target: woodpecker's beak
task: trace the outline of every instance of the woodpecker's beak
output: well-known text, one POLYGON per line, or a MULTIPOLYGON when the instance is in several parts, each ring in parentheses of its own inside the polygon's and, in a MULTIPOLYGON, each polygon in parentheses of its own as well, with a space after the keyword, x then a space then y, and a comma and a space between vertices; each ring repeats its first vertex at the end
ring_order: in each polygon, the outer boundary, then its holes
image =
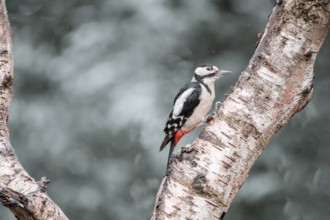
POLYGON ((219 72, 221 76, 224 76, 229 75, 233 72, 232 71, 224 70, 220 70, 219 72))

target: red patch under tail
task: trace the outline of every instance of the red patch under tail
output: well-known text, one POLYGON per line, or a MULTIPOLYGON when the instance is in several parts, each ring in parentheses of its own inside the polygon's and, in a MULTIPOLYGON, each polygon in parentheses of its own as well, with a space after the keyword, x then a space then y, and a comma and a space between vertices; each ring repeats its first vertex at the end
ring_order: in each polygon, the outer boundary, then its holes
POLYGON ((177 144, 184 135, 192 131, 193 130, 180 130, 176 132, 174 138, 174 145, 176 146, 177 144))

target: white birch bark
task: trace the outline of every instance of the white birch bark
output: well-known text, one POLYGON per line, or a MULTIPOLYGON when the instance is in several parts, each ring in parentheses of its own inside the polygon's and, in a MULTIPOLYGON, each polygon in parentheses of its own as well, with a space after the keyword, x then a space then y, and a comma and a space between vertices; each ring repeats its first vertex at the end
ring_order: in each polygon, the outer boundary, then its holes
POLYGON ((1 0, 0 3, 0 200, 4 206, 8 207, 18 220, 66 220, 67 218, 61 210, 49 197, 46 192, 48 180, 44 178, 42 181, 37 182, 27 173, 19 162, 10 143, 7 125, 9 114, 9 109, 12 97, 12 92, 13 88, 12 84, 13 78, 13 54, 11 32, 5 4, 5 0, 1 0))
POLYGON ((181 150, 176 156, 161 184, 156 199, 152 220, 176 219, 199 220, 223 219, 235 195, 247 177, 250 169, 272 136, 297 112, 304 108, 311 98, 313 89, 313 68, 315 59, 321 45, 328 31, 330 23, 330 0, 324 0, 308 1, 304 0, 277 1, 255 52, 247 68, 241 75, 233 90, 221 107, 215 120, 211 121, 192 145, 181 150))

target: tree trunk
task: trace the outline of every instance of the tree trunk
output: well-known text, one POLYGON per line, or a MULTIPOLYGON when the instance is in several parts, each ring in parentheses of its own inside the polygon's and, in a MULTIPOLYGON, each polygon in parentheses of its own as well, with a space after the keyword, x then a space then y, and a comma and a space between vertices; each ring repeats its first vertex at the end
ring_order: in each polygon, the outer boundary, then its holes
POLYGON ((61 210, 48 196, 46 192, 48 180, 43 177, 41 181, 37 182, 27 173, 19 162, 10 143, 7 125, 9 113, 9 108, 11 101, 13 88, 12 84, 13 80, 13 53, 10 27, 5 4, 5 0, 1 0, 0 5, 0 200, 4 206, 8 207, 18 220, 49 220, 53 219, 60 220, 68 219, 61 210))
POLYGON ((152 220, 166 219, 177 219, 202 220, 223 219, 235 195, 247 177, 249 170, 273 135, 286 124, 293 115, 305 107, 311 98, 313 90, 313 67, 316 56, 330 26, 330 0, 277 0, 264 32, 259 42, 256 50, 247 68, 241 75, 231 94, 227 98, 220 109, 216 118, 208 124, 193 144, 181 150, 175 157, 168 171, 164 177, 157 195, 152 220))

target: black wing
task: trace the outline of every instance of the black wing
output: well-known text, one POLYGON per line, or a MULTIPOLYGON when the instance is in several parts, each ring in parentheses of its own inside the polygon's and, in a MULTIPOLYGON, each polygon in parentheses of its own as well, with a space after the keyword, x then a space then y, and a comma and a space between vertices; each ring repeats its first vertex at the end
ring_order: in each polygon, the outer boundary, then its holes
POLYGON ((184 87, 180 89, 179 93, 176 96, 174 100, 173 106, 174 106, 177 100, 183 92, 190 88, 194 88, 194 89, 190 95, 186 98, 182 108, 180 112, 175 116, 173 116, 173 109, 169 116, 169 118, 164 129, 165 135, 165 137, 161 145, 160 151, 173 139, 174 135, 183 125, 186 121, 193 113, 195 108, 200 102, 201 85, 197 82, 188 82, 190 83, 186 83, 184 87))
POLYGON ((178 115, 179 116, 183 116, 187 119, 188 118, 192 115, 195 108, 200 102, 200 99, 199 99, 201 92, 202 89, 200 83, 196 82, 189 82, 181 89, 175 98, 173 105, 174 105, 178 98, 183 92, 189 88, 194 88, 193 92, 186 98, 185 102, 181 111, 178 115))

